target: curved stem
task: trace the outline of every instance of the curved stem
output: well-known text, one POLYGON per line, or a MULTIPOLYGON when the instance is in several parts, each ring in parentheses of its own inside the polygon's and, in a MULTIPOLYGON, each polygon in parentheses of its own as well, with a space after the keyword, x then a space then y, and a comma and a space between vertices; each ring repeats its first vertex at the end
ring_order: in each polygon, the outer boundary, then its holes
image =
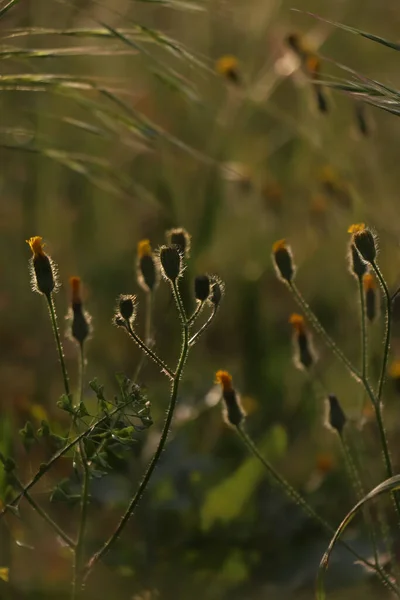
POLYGON ((377 264, 374 262, 372 265, 374 271, 383 289, 386 303, 386 328, 384 342, 384 350, 381 371, 378 387, 377 396, 377 400, 379 403, 382 396, 383 387, 387 368, 389 354, 391 333, 392 313, 391 297, 385 280, 377 264))
POLYGON ((187 321, 187 325, 190 327, 192 326, 197 318, 200 314, 204 307, 205 303, 206 302, 202 301, 200 303, 199 301, 195 310, 191 316, 187 321))
MULTIPOLYGON (((145 325, 144 338, 146 346, 150 348, 152 341, 152 314, 153 298, 153 294, 150 289, 146 294, 146 308, 145 325)), ((137 380, 143 367, 144 367, 146 360, 146 354, 143 352, 135 372, 133 379, 134 382, 137 382, 137 380)))
POLYGON ((317 332, 337 357, 346 367, 349 371, 357 380, 361 380, 362 377, 360 372, 356 369, 330 336, 323 327, 300 292, 295 284, 292 281, 288 286, 294 297, 303 310, 306 316, 317 332))
POLYGON ((118 538, 125 527, 128 521, 133 514, 141 498, 144 493, 160 458, 167 441, 168 435, 177 401, 180 381, 187 358, 189 350, 189 328, 186 319, 182 302, 181 302, 176 282, 171 283, 173 293, 178 309, 182 325, 182 343, 180 355, 175 373, 173 379, 168 410, 158 446, 139 486, 138 490, 131 500, 117 527, 109 538, 97 552, 92 557, 86 566, 83 582, 86 581, 97 562, 108 552, 110 548, 118 538))
POLYGON ((211 323, 217 312, 218 308, 214 306, 213 310, 209 318, 208 319, 198 331, 191 337, 189 341, 189 345, 190 347, 196 343, 198 339, 211 324, 211 323))
POLYGON ((174 374, 165 364, 143 341, 133 330, 130 323, 126 323, 126 329, 135 342, 141 349, 144 352, 160 367, 161 371, 167 375, 171 380, 174 378, 174 374))
MULTIPOLYGON (((267 459, 264 458, 248 434, 244 430, 242 426, 238 425, 236 429, 240 437, 249 450, 261 463, 267 471, 270 476, 278 483, 287 496, 300 506, 305 513, 315 521, 319 523, 329 534, 335 533, 335 528, 322 518, 307 502, 289 483, 286 479, 277 472, 267 459)), ((377 573, 383 583, 398 594, 399 592, 383 569, 363 557, 349 545, 345 541, 341 540, 342 545, 360 562, 377 573)))
MULTIPOLYGON (((89 492, 90 473, 89 469, 83 440, 79 440, 79 447, 80 461, 83 472, 80 509, 81 509, 78 533, 74 555, 73 576, 71 600, 77 598, 79 591, 79 585, 84 558, 84 545, 86 529, 89 492)), ((84 372, 85 361, 84 352, 84 345, 81 343, 79 355, 79 398, 78 407, 83 400, 84 372)))
POLYGON ((53 298, 51 294, 46 297, 47 301, 54 335, 58 352, 61 367, 65 393, 71 399, 71 394, 70 389, 68 373, 66 367, 63 349, 60 337, 56 312, 53 298))

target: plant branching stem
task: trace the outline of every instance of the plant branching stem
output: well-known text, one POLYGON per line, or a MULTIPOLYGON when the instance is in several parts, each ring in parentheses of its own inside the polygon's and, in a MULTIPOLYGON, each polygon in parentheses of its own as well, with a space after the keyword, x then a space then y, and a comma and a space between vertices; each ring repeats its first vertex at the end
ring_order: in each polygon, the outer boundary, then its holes
MULTIPOLYGON (((279 485, 287 496, 300 506, 305 513, 315 521, 319 523, 329 534, 335 534, 335 529, 317 513, 297 491, 291 486, 287 480, 276 471, 269 461, 264 458, 250 437, 245 431, 241 425, 237 425, 236 429, 240 437, 249 450, 261 463, 269 474, 279 485)), ((384 569, 364 558, 345 541, 341 540, 343 546, 364 565, 376 572, 382 582, 395 592, 398 596, 399 592, 384 569)))
POLYGON ((103 545, 91 558, 86 566, 83 582, 85 582, 96 564, 109 550, 112 545, 116 542, 136 508, 141 498, 145 492, 148 484, 157 465, 166 444, 177 401, 180 381, 187 358, 189 350, 189 328, 184 309, 176 282, 171 282, 172 290, 178 309, 179 314, 182 325, 182 342, 181 351, 172 383, 169 405, 166 418, 157 448, 140 484, 138 489, 129 504, 117 527, 109 538, 103 545))
POLYGON ((68 373, 66 367, 63 349, 61 341, 59 332, 57 316, 54 303, 53 297, 50 293, 50 295, 46 296, 53 330, 60 362, 61 367, 64 386, 65 393, 70 399, 71 396, 68 373))
POLYGON ((144 352, 150 357, 172 381, 174 377, 174 374, 165 364, 146 344, 134 331, 130 323, 126 323, 126 328, 129 334, 140 348, 144 352))
POLYGON ((190 347, 194 345, 198 340, 199 338, 211 324, 211 323, 215 316, 217 312, 218 308, 214 306, 211 314, 209 318, 208 319, 198 331, 191 337, 189 341, 189 345, 190 347))

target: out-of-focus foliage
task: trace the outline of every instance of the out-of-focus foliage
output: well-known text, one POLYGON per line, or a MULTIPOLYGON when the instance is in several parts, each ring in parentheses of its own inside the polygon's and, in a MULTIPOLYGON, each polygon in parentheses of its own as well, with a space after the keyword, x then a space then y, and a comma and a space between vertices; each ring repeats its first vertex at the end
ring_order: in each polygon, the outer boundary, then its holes
MULTIPOLYGON (((156 598, 305 600, 312 597, 317 567, 329 539, 274 487, 223 421, 213 380, 217 368, 228 368, 233 374, 248 413, 247 428, 265 454, 326 518, 336 525, 355 502, 335 436, 322 427, 325 390, 338 396, 348 416, 357 444, 361 444, 367 490, 385 478, 374 423, 358 386, 315 335, 321 389, 293 366, 290 316, 297 308, 272 268, 270 249, 275 239, 288 238, 294 251, 300 288, 329 332, 355 363, 359 360, 358 298, 355 284, 347 269, 348 224, 366 221, 380 234, 380 264, 392 289, 400 284, 397 145, 400 122, 394 115, 362 105, 349 94, 326 89, 327 112, 320 112, 310 75, 287 41, 287 35, 297 31, 315 52, 393 88, 400 87, 397 52, 290 9, 294 6, 393 40, 397 37, 400 13, 396 2, 307 2, 135 0, 74 1, 28 0, 0 4, 0 346, 0 452, 13 455, 25 481, 32 475, 32 463, 47 459, 34 446, 28 454, 18 433, 31 420, 36 430, 48 419, 57 435, 65 435, 66 420, 56 403, 63 390, 48 315, 37 295, 30 292, 27 238, 41 234, 58 265, 62 286, 56 298, 60 316, 67 311, 66 285, 71 274, 81 276, 95 329, 88 348, 87 381, 96 377, 114 391, 116 371, 132 376, 141 356, 136 347, 111 322, 116 295, 136 292, 144 307, 144 297, 135 279, 136 243, 148 237, 154 248, 163 243, 165 229, 184 225, 192 234, 191 275, 219 272, 226 283, 226 295, 217 320, 192 353, 186 369, 171 437, 150 487, 123 536, 86 587, 87 598, 156 598), (215 67, 222 56, 236 57, 233 75, 215 67)), ((0 570, 0 599, 69 598, 70 556, 22 503, 20 520, 12 514, 0 522, 0 570)), ((140 379, 152 404, 153 428, 139 438, 128 466, 93 486, 89 528, 90 550, 94 551, 114 526, 141 477, 156 442, 168 401, 168 387, 153 365, 147 364, 140 379)), ((387 595, 341 547, 335 549, 327 579, 331 599, 383 598, 387 595)), ((175 308, 160 288, 155 301, 155 338, 160 355, 175 358, 179 343, 175 308)), ((385 418, 390 441, 398 440, 398 390, 388 382, 385 392, 385 418)), ((371 377, 378 378, 383 323, 381 316, 370 328, 371 377)), ((57 520, 76 523, 76 508, 59 503, 49 508, 57 520)), ((321 62, 320 79, 331 82, 344 74, 329 60, 321 62)), ((368 536, 354 521, 354 545, 364 554, 370 553, 368 536)), ((78 382, 74 346, 65 341, 66 358, 73 382, 78 382)), ((396 307, 391 360, 400 354, 399 311, 396 307)), ((7 499, 8 476, 0 469, 0 494, 7 499)), ((57 478, 70 477, 70 460, 59 465, 57 478)), ((43 500, 54 480, 34 491, 43 500)), ((392 444, 394 468, 400 463, 398 445, 392 444)), ((93 390, 85 386, 85 401, 94 402, 93 390)))

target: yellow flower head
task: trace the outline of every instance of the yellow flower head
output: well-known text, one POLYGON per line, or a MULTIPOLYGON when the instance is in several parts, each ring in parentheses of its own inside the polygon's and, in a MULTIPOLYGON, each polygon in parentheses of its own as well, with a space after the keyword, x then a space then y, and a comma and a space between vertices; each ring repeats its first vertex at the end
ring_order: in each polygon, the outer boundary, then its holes
POLYGON ((139 258, 143 258, 145 256, 151 256, 152 252, 152 251, 149 239, 144 239, 138 242, 137 251, 139 258))
POLYGON ((45 254, 43 248, 42 240, 43 238, 39 236, 34 236, 32 237, 31 237, 27 240, 26 241, 29 245, 32 251, 34 258, 36 258, 39 256, 44 256, 45 254))
POLYGON ((400 379, 400 360, 395 360, 391 365, 389 369, 389 374, 391 378, 396 379, 400 379))
POLYGON ((215 65, 216 72, 223 76, 224 76, 232 82, 237 84, 240 82, 239 65, 237 58, 232 55, 224 55, 218 59, 215 65))
POLYGON ((352 224, 348 229, 348 233, 353 234, 355 234, 363 232, 365 229, 365 224, 363 223, 360 223, 356 224, 352 224))
POLYGON ((81 280, 80 278, 76 276, 72 276, 69 280, 72 294, 72 304, 78 304, 82 303, 81 292, 81 280))
POLYGON ((287 250, 287 248, 286 239, 282 239, 275 242, 272 247, 272 251, 274 255, 279 251, 283 250, 287 250))
POLYGON ((376 289, 376 282, 372 274, 370 273, 366 273, 363 278, 363 284, 365 291, 374 290, 376 289))
POLYGON ((229 372, 222 370, 218 370, 215 376, 215 383, 217 383, 221 385, 222 386, 223 392, 228 392, 233 390, 232 381, 232 377, 229 372))
POLYGON ((292 313, 289 318, 289 322, 297 333, 304 333, 305 329, 305 321, 303 316, 299 314, 295 313, 292 313))
POLYGON ((322 453, 317 456, 316 461, 316 467, 318 471, 322 474, 324 474, 328 473, 333 470, 335 466, 335 462, 333 457, 331 454, 323 453, 322 453))
POLYGON ((306 61, 305 65, 307 70, 311 75, 315 76, 319 74, 320 66, 320 61, 318 57, 314 55, 309 55, 306 60, 306 61))

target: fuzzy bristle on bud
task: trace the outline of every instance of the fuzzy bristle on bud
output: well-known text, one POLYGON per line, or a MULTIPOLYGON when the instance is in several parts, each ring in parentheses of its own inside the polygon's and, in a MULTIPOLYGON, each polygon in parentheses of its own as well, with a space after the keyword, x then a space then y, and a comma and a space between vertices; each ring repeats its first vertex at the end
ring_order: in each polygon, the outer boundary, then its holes
POLYGON ((91 324, 91 317, 83 308, 81 293, 81 279, 75 276, 70 278, 71 296, 71 308, 68 316, 71 324, 70 335, 75 341, 82 346, 90 334, 91 324))
POLYGON ((137 308, 137 300, 135 295, 120 295, 118 298, 116 315, 114 321, 117 325, 121 325, 120 321, 116 322, 118 318, 122 319, 125 323, 131 323, 135 320, 136 316, 137 308))
POLYGON ((370 273, 366 273, 363 278, 363 284, 365 295, 365 300, 366 314, 369 321, 373 322, 376 316, 377 312, 377 299, 376 282, 373 275, 370 273))
POLYGON ((329 394, 327 400, 327 406, 326 425, 330 428, 337 431, 337 432, 341 437, 345 425, 347 420, 344 412, 341 406, 337 397, 333 394, 329 394))
POLYGON ((183 228, 175 228, 166 232, 166 238, 168 246, 176 246, 181 254, 183 258, 189 258, 190 254, 191 238, 188 232, 183 228))
POLYGON ((278 277, 282 280, 288 283, 291 283, 294 277, 295 271, 292 255, 290 247, 286 244, 286 240, 282 239, 274 243, 272 248, 272 252, 273 260, 276 270, 278 277))
POLYGON ((157 265, 153 255, 150 243, 148 239, 144 239, 138 243, 137 252, 138 257, 137 262, 137 276, 139 285, 147 292, 152 292, 157 285, 159 277, 158 272, 157 265))
POLYGON ((367 266, 365 262, 360 255, 354 243, 351 243, 350 245, 348 257, 349 259, 349 270, 358 280, 362 280, 363 276, 367 271, 367 266))
POLYGON ((211 288, 210 293, 208 298, 208 302, 215 308, 213 309, 218 309, 220 305, 222 299, 225 293, 225 285, 222 280, 215 276, 211 276, 210 279, 211 288))
POLYGON ((312 346, 312 342, 310 334, 306 328, 304 318, 300 315, 295 313, 290 316, 289 321, 293 328, 294 361, 295 365, 300 369, 310 369, 315 362, 315 353, 312 346))
POLYGON ((176 245, 167 246, 165 245, 160 247, 159 254, 159 259, 162 273, 164 277, 172 282, 174 282, 178 279, 181 274, 183 269, 182 260, 182 255, 180 251, 176 245))
POLYGON ((375 239, 373 233, 362 223, 358 224, 354 224, 349 227, 348 232, 352 234, 352 241, 363 259, 369 263, 374 263, 377 253, 375 239))
POLYGON ((206 275, 200 275, 195 278, 194 282, 194 286, 195 298, 200 302, 205 302, 209 297, 211 289, 210 278, 206 275))
POLYGON ((33 255, 30 262, 31 266, 32 284, 33 289, 49 298, 52 292, 56 290, 57 286, 56 267, 51 258, 44 252, 43 248, 42 237, 38 236, 34 236, 26 240, 30 247, 33 255))
POLYGON ((221 385, 222 389, 222 396, 224 403, 224 416, 228 424, 236 427, 240 425, 245 418, 245 414, 240 402, 240 400, 232 384, 232 377, 226 370, 218 370, 215 377, 215 382, 221 385))

